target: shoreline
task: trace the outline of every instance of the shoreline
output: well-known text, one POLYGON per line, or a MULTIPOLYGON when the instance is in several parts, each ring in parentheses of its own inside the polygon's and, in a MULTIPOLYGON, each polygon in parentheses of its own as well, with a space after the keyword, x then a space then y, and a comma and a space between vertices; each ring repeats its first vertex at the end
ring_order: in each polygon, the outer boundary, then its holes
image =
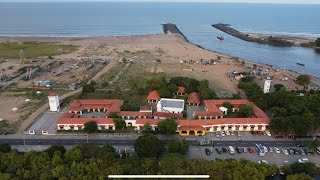
POLYGON ((271 68, 273 68, 285 71, 289 71, 293 73, 300 74, 306 74, 319 80, 320 82, 320 77, 317 76, 309 73, 307 73, 296 71, 289 69, 285 69, 274 65, 262 63, 260 62, 255 62, 254 60, 246 59, 241 58, 226 54, 213 50, 205 48, 200 45, 190 42, 184 34, 179 29, 175 24, 171 24, 169 25, 174 25, 171 27, 177 28, 175 33, 175 30, 169 31, 169 29, 166 33, 164 25, 165 26, 169 24, 169 23, 167 24, 162 24, 163 28, 163 34, 147 34, 135 35, 121 36, 117 35, 111 36, 113 35, 99 36, 6 36, 0 35, 0 43, 5 42, 18 42, 29 41, 50 42, 54 42, 68 40, 68 41, 64 43, 70 43, 79 41, 83 40, 87 40, 90 41, 90 39, 103 41, 104 40, 100 38, 107 38, 105 39, 112 38, 146 38, 151 37, 169 35, 167 34, 175 35, 179 35, 179 38, 184 41, 201 49, 218 55, 229 59, 237 59, 241 61, 244 61, 249 64, 255 64, 261 66, 265 66, 271 68))

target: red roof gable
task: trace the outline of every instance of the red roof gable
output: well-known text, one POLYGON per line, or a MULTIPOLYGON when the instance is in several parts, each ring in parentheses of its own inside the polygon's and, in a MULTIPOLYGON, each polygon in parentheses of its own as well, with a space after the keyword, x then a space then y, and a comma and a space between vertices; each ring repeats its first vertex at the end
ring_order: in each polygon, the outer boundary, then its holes
POLYGON ((156 125, 161 121, 163 120, 155 119, 148 119, 138 118, 140 119, 136 119, 136 124, 139 125, 149 124, 150 125, 156 125))
POLYGON ((184 94, 185 92, 185 88, 181 86, 179 86, 177 92, 178 93, 184 94))
POLYGON ((200 98, 200 94, 196 92, 192 92, 194 93, 189 94, 187 102, 190 103, 200 104, 201 100, 200 98))
POLYGON ((77 124, 83 125, 88 122, 92 121, 96 121, 98 125, 99 124, 114 124, 113 119, 111 118, 61 118, 57 121, 57 125, 59 125, 64 124, 62 125, 69 124, 75 124, 79 125, 77 124))
POLYGON ((153 115, 157 117, 170 118, 181 119, 183 118, 183 114, 179 113, 175 113, 161 112, 154 112, 154 113, 153 115))
POLYGON ((57 93, 53 92, 52 92, 47 96, 57 96, 57 93))
POLYGON ((104 100, 74 100, 70 105, 70 110, 73 111, 78 111, 83 109, 92 108, 106 108, 107 110, 106 114, 113 112, 120 112, 121 110, 121 106, 123 105, 123 101, 118 99, 108 99, 104 100))
POLYGON ((153 90, 155 91, 150 92, 146 99, 149 100, 160 100, 160 96, 157 90, 153 90))
POLYGON ((146 112, 132 111, 122 111, 117 114, 120 116, 146 116, 150 117, 152 116, 152 112, 146 112))

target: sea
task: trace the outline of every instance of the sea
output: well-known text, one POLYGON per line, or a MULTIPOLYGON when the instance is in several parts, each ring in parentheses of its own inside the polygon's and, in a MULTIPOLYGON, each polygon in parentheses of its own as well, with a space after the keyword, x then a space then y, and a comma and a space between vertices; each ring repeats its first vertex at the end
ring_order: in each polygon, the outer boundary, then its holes
POLYGON ((175 23, 191 43, 200 45, 204 48, 255 62, 273 65, 282 68, 314 75, 320 77, 320 53, 311 48, 293 47, 278 47, 250 42, 247 42, 231 36, 211 27, 212 24, 219 23, 229 24, 239 31, 280 35, 311 37, 320 37, 320 23, 319 19, 320 5, 276 4, 223 3, 196 3, 144 2, 38 2, 30 3, 16 2, 2 3, 0 5, 0 36, 110 36, 156 34, 163 34, 161 23, 175 23), (224 36, 226 40, 220 41, 215 37, 224 36), (302 62, 305 66, 296 65, 302 62))

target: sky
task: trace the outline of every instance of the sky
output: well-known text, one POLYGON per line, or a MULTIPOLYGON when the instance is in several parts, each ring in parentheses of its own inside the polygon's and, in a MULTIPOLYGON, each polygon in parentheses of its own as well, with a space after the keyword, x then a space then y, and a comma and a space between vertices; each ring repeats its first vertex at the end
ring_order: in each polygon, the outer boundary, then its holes
POLYGON ((276 3, 295 4, 320 4, 320 0, 0 0, 0 2, 83 2, 88 1, 86 2, 99 1, 119 1, 124 2, 122 1, 129 2, 142 2, 140 1, 147 2, 228 2, 247 3, 276 3))

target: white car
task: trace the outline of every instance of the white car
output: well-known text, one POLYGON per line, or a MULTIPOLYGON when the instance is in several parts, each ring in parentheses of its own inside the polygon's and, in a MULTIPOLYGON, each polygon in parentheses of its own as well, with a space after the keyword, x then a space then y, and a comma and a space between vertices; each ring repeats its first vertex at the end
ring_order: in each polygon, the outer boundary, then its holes
POLYGON ((266 146, 263 146, 265 152, 268 152, 268 150, 266 146))
POLYGON ((231 131, 231 135, 234 136, 235 135, 234 131, 231 131))
POLYGON ((238 137, 241 137, 241 132, 237 132, 238 137))
POLYGON ((227 131, 224 133, 228 136, 230 136, 230 132, 228 131, 227 131))
POLYGON ((288 150, 286 149, 282 149, 282 151, 285 155, 289 155, 288 150))
POLYGON ((271 152, 273 152, 273 148, 271 147, 267 147, 269 148, 269 152, 273 153, 271 152))
POLYGON ((225 134, 226 133, 222 132, 220 133, 223 138, 225 135, 225 134))
POLYGON ((266 164, 267 164, 269 163, 265 160, 261 160, 257 162, 260 164, 263 164, 261 163, 266 164))
POLYGON ((297 161, 300 163, 307 163, 309 160, 306 158, 302 158, 297 161))
POLYGON ((269 131, 268 131, 265 131, 267 136, 269 136, 270 138, 271 134, 269 131))
POLYGON ((275 147, 274 148, 275 152, 278 154, 280 154, 281 153, 279 148, 275 147))

